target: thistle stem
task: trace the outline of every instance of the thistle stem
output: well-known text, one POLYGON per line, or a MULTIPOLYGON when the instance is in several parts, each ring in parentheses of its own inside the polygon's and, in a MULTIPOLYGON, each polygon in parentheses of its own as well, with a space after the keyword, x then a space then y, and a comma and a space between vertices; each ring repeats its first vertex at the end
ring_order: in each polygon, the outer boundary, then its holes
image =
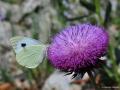
POLYGON ((95 90, 99 90, 99 89, 96 84, 95 81, 94 77, 91 71, 89 71, 87 72, 90 78, 92 83, 95 88, 95 90))

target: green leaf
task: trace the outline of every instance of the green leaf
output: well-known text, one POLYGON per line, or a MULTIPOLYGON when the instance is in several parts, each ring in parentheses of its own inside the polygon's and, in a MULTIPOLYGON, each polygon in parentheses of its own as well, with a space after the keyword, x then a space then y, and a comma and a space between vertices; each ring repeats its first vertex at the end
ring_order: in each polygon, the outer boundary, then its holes
POLYGON ((94 4, 92 3, 90 3, 84 0, 80 0, 80 4, 89 10, 93 12, 97 11, 96 10, 96 8, 94 4))
POLYGON ((94 0, 94 2, 96 10, 95 10, 98 15, 100 15, 100 0, 94 0))
POLYGON ((105 27, 110 20, 110 17, 112 9, 112 4, 111 6, 110 0, 107 5, 105 14, 104 19, 104 25, 105 27))

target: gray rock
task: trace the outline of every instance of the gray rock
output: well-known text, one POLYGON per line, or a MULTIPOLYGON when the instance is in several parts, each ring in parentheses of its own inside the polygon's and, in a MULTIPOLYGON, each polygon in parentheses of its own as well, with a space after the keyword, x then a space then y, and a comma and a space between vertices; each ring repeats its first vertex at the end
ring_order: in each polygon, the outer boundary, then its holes
POLYGON ((70 84, 74 79, 71 78, 71 75, 69 75, 65 76, 65 73, 59 72, 60 71, 55 71, 46 81, 42 89, 43 90, 81 90, 81 86, 79 85, 72 85, 70 84))
POLYGON ((5 2, 0 1, 0 21, 2 18, 2 20, 7 17, 7 12, 10 8, 11 5, 7 3, 3 3, 5 2))
POLYGON ((17 22, 21 19, 23 15, 21 7, 17 5, 12 5, 10 9, 11 17, 10 18, 12 22, 17 22))
POLYGON ((11 45, 10 44, 9 40, 12 35, 11 28, 11 27, 10 23, 6 22, 0 22, 0 44, 7 46, 11 45))
POLYGON ((21 5, 22 13, 24 14, 32 12, 35 8, 41 4, 41 0, 25 0, 25 2, 21 5))

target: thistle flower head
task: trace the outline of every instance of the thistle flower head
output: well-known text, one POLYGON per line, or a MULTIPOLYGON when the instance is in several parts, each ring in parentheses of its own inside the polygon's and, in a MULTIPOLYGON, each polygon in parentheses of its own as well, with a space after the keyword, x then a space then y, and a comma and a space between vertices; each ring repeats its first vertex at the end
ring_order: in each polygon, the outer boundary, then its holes
POLYGON ((65 71, 75 72, 79 72, 81 70, 88 70, 96 66, 99 61, 99 58, 103 56, 106 52, 108 44, 108 35, 106 31, 104 31, 104 29, 100 27, 89 24, 77 24, 79 25, 71 26, 70 26, 66 28, 54 37, 52 42, 50 46, 48 48, 48 52, 47 50, 48 57, 50 61, 53 65, 55 67, 58 69, 65 71))

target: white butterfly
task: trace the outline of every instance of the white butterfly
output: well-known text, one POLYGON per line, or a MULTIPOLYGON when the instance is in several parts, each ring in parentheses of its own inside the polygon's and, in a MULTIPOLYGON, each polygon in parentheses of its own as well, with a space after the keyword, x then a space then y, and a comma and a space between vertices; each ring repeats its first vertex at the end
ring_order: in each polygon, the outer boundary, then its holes
POLYGON ((19 64, 28 68, 33 68, 37 67, 41 62, 42 64, 43 59, 45 55, 46 47, 47 46, 41 43, 37 40, 31 38, 19 36, 17 36, 10 39, 10 40, 14 50, 16 54, 16 59, 19 64))

